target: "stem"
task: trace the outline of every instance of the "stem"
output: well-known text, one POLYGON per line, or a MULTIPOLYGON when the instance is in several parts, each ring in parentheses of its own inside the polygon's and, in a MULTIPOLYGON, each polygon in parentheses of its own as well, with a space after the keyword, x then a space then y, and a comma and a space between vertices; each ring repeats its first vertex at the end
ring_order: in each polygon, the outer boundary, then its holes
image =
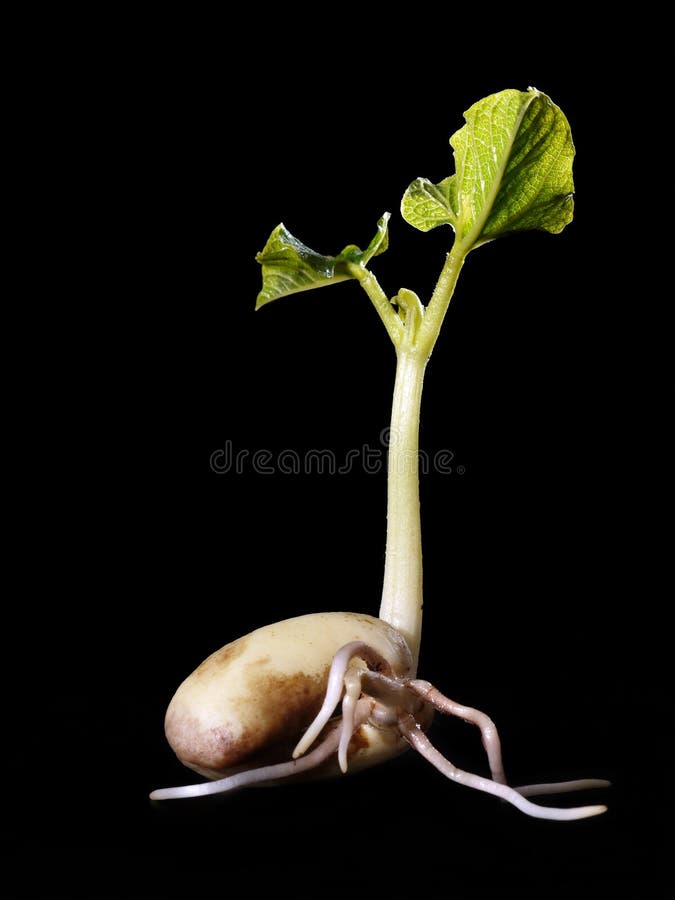
POLYGON ((447 257, 419 329, 417 347, 429 357, 433 349, 454 291, 457 280, 468 251, 461 245, 455 243, 447 257))
POLYGON ((423 604, 422 551, 419 488, 419 429, 422 391, 426 365, 435 344, 467 252, 462 246, 454 245, 447 257, 428 307, 421 316, 412 304, 401 336, 398 342, 387 327, 397 350, 397 364, 392 408, 388 462, 388 498, 386 552, 383 590, 379 617, 397 629, 407 641, 413 657, 413 677, 416 672, 420 648, 423 604))
POLYGON ((379 613, 379 617, 393 626, 405 637, 413 656, 415 674, 419 655, 422 620, 422 555, 418 468, 419 428, 421 399, 426 357, 403 345, 397 352, 397 366, 392 408, 388 461, 388 496, 386 553, 383 592, 379 613))
POLYGON ((372 273, 360 265, 351 263, 348 267, 350 274, 358 281, 369 297, 378 313, 393 343, 397 346, 402 336, 403 326, 393 307, 376 278, 372 273))

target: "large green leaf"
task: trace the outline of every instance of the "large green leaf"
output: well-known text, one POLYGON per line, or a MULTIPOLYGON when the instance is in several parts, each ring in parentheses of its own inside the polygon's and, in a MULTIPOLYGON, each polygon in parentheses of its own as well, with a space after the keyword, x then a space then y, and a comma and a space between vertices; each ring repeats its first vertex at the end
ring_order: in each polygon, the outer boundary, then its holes
POLYGON ((501 235, 521 230, 538 229, 558 233, 571 221, 573 214, 573 183, 572 168, 574 149, 569 125, 563 113, 545 94, 531 87, 528 91, 506 90, 489 96, 473 105, 465 114, 466 124, 451 137, 456 172, 436 185, 426 179, 418 178, 410 186, 403 197, 401 212, 407 222, 420 230, 427 231, 441 224, 450 224, 467 250, 501 235))
POLYGON ((283 224, 278 225, 271 234, 263 250, 256 255, 256 260, 262 265, 263 285, 256 302, 256 309, 276 299, 290 294, 323 286, 355 277, 349 267, 355 265, 365 267, 372 257, 384 252, 388 245, 388 221, 391 215, 386 212, 378 222, 377 232, 365 250, 360 250, 356 245, 348 245, 336 256, 325 256, 314 251, 303 244, 288 231, 283 224))

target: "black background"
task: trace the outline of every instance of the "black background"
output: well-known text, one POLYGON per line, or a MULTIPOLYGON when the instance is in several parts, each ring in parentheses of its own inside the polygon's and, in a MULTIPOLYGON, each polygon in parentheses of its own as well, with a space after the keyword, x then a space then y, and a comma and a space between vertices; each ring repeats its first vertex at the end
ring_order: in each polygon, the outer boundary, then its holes
MULTIPOLYGON (((494 57, 471 29, 430 16, 377 28, 351 19, 339 26, 324 15, 304 33, 283 17, 258 27, 191 20, 115 23, 91 30, 88 43, 60 56, 54 78, 37 85, 38 129, 50 147, 36 171, 45 272, 55 298, 40 319, 33 412, 40 440, 31 444, 31 493, 18 531, 34 549, 16 605, 28 618, 14 675, 30 702, 23 740, 9 743, 18 801, 5 851, 19 875, 13 896, 150 897, 292 890, 332 897, 349 890, 473 898, 498 888, 501 896, 601 895, 618 885, 660 885, 664 847, 655 780, 667 769, 658 718, 664 703, 659 527, 662 383, 647 257, 638 253, 636 200, 650 191, 630 182, 632 124, 643 112, 644 83, 624 70, 619 51, 600 60, 572 30, 554 47, 533 27, 494 57), (306 612, 340 609, 377 613, 383 566, 386 476, 356 467, 346 474, 261 474, 242 456, 241 471, 213 472, 213 451, 270 450, 273 467, 283 450, 332 449, 339 464, 353 448, 382 451, 394 373, 394 354, 376 314, 354 282, 292 297, 254 313, 260 275, 254 256, 278 221, 322 253, 369 242, 380 214, 391 210, 390 250, 371 265, 389 295, 404 285, 428 299, 450 240, 450 230, 416 233, 398 215, 399 198, 414 176, 440 181, 453 167, 448 142, 468 105, 494 91, 533 84, 554 98, 570 119, 577 149, 575 221, 559 236, 532 233, 489 244, 469 257, 428 370, 420 441, 425 452, 452 451, 452 473, 429 472, 422 480, 426 607, 420 673, 456 699, 486 710, 500 727, 508 774, 514 783, 591 776, 611 779, 615 786, 588 799, 610 806, 604 817, 566 825, 532 820, 495 800, 449 783, 412 753, 377 770, 330 783, 254 791, 211 803, 151 806, 149 790, 192 780, 163 741, 163 713, 176 686, 211 651, 258 626, 306 612), (619 137, 606 135, 620 114, 626 123, 619 137)), ((439 717, 433 728, 436 742, 460 767, 485 771, 480 741, 469 726, 439 717)))

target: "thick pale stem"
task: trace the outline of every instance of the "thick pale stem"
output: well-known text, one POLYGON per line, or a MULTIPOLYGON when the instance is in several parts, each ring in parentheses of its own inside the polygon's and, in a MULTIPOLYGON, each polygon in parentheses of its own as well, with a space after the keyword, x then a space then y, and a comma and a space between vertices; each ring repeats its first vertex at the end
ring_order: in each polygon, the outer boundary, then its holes
POLYGON ((386 554, 383 591, 379 617, 395 627, 407 640, 414 662, 412 675, 416 673, 420 647, 422 619, 422 552, 419 489, 419 431, 421 400, 425 368, 436 341, 467 252, 465 248, 455 244, 448 255, 427 309, 423 310, 417 299, 415 304, 407 291, 398 294, 398 301, 405 311, 405 324, 393 313, 393 309, 376 283, 365 270, 354 272, 376 307, 396 347, 397 364, 390 431, 388 462, 388 496, 386 554))
POLYGON ((420 645, 422 618, 422 554, 419 485, 419 427, 421 399, 426 357, 407 345, 405 339, 397 352, 397 365, 389 439, 388 464, 388 496, 386 552, 383 591, 379 617, 393 626, 405 637, 413 656, 413 674, 416 670, 420 645))

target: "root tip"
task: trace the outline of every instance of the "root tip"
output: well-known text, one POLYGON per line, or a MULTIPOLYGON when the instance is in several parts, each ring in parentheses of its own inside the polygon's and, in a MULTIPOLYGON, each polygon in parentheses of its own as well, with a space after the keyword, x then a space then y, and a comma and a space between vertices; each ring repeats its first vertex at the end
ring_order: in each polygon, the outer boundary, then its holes
POLYGON ((585 807, 581 807, 574 811, 578 814, 574 818, 579 819, 589 818, 597 816, 607 812, 608 808, 606 805, 592 805, 585 807))

